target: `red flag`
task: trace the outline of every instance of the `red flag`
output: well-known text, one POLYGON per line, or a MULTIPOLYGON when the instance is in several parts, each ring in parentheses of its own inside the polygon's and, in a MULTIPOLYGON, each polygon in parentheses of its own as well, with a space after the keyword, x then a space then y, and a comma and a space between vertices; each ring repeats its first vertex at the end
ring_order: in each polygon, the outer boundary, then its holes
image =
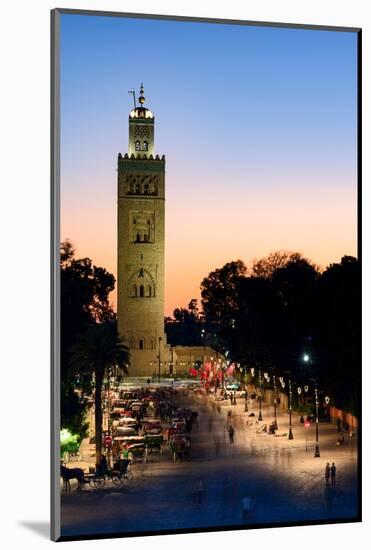
POLYGON ((233 363, 227 368, 226 373, 229 376, 233 375, 233 374, 235 367, 234 363, 233 363))
POLYGON ((206 362, 204 365, 204 371, 206 372, 210 372, 212 368, 212 366, 210 362, 206 362))
POLYGON ((192 376, 196 376, 198 375, 198 371, 192 367, 190 367, 189 370, 189 374, 192 376))

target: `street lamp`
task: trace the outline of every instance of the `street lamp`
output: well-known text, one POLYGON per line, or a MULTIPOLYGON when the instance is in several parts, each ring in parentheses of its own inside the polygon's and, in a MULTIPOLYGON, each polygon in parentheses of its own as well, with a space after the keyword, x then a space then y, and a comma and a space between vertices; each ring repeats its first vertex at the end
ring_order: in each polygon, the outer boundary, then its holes
POLYGON ((288 439, 291 440, 293 439, 292 426, 292 388, 291 379, 289 379, 289 432, 288 439))
POLYGON ((159 364, 158 373, 158 380, 160 383, 161 375, 161 345, 162 337, 158 337, 159 341, 158 360, 158 366, 159 364))
POLYGON ((320 457, 319 442, 319 409, 318 394, 318 390, 316 386, 315 391, 315 400, 316 420, 316 441, 315 452, 314 457, 320 457))
POLYGON ((262 379, 261 372, 259 369, 258 373, 259 371, 259 413, 258 420, 261 421, 263 420, 261 407, 262 405, 262 389, 261 391, 262 379))
POLYGON ((245 412, 248 412, 248 399, 247 382, 247 368, 246 364, 243 368, 245 380, 245 412))
POLYGON ((326 395, 324 399, 325 399, 326 407, 327 405, 326 410, 328 422, 330 419, 330 411, 328 406, 330 401, 330 397, 326 395))
POLYGON ((273 379, 274 395, 274 426, 276 430, 278 429, 277 418, 277 392, 276 379, 275 375, 273 375, 273 379))

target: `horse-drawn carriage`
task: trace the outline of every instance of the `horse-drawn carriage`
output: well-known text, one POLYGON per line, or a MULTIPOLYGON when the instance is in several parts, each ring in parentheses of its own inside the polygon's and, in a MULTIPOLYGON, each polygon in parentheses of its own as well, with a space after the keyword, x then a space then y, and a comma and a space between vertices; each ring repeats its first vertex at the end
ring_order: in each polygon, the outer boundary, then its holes
MULTIPOLYGON (((138 425, 138 421, 134 418, 130 416, 121 416, 120 414, 120 416, 112 421, 112 426, 113 428, 122 427, 129 427, 137 429, 138 425)), ((112 414, 111 417, 112 419, 112 414)))
POLYGON ((148 435, 153 434, 161 434, 162 432, 163 427, 161 423, 161 422, 155 420, 153 421, 147 421, 143 423, 143 433, 148 435))
POLYGON ((84 484, 88 484, 93 488, 101 488, 110 480, 115 486, 124 486, 129 485, 133 482, 134 478, 133 474, 130 468, 131 460, 127 459, 120 459, 114 463, 113 468, 109 468, 102 463, 94 472, 85 473, 81 468, 68 468, 61 464, 61 476, 63 480, 63 491, 70 491, 71 488, 70 480, 75 479, 77 482, 77 490, 82 490, 84 484))
POLYGON ((147 446, 149 454, 156 450, 161 454, 162 454, 162 450, 163 436, 162 434, 158 434, 150 433, 145 435, 145 442, 147 446))
POLYGON ((183 433, 175 433, 170 437, 169 444, 171 455, 174 461, 178 460, 182 461, 184 459, 190 458, 191 450, 191 444, 190 437, 183 433))
POLYGON ((114 429, 114 435, 117 436, 134 436, 138 434, 136 427, 137 426, 132 425, 129 425, 125 426, 116 426, 114 429))

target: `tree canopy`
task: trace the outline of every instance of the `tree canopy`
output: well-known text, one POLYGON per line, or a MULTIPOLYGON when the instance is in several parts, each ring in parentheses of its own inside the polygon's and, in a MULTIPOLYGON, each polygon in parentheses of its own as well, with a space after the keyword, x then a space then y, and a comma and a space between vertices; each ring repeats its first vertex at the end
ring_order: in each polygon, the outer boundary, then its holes
MULTIPOLYGON (((203 312, 197 312, 199 321, 197 331, 204 334, 204 341, 221 351, 228 351, 231 358, 237 362, 259 368, 272 368, 279 372, 289 372, 299 382, 314 378, 324 390, 332 395, 336 405, 352 411, 356 411, 361 366, 360 347, 361 298, 360 267, 357 258, 344 256, 339 263, 331 264, 322 272, 312 261, 295 252, 280 250, 253 262, 249 270, 241 260, 232 261, 213 271, 201 281, 201 291, 203 312), (303 362, 304 352, 310 357, 310 361, 303 362)), ((191 308, 187 310, 175 310, 177 322, 186 330, 191 323, 191 308)))
MULTIPOLYGON (((109 304, 109 294, 114 289, 115 281, 114 276, 103 268, 95 266, 90 258, 76 258, 74 247, 70 240, 66 240, 61 243, 60 250, 61 305, 61 421, 63 426, 82 437, 86 435, 87 424, 85 420, 86 405, 83 397, 79 396, 76 391, 77 381, 76 375, 71 371, 70 364, 72 347, 76 342, 81 334, 91 326, 97 323, 115 319, 114 313, 109 304)), ((86 388, 92 381, 87 377, 79 377, 80 383, 84 383, 86 388)))
POLYGON ((129 363, 129 350, 118 335, 117 324, 115 321, 107 321, 89 326, 85 332, 81 334, 71 349, 71 358, 70 362, 72 374, 94 375, 95 385, 95 419, 96 441, 96 460, 98 465, 100 463, 102 451, 102 395, 103 383, 105 375, 109 376, 109 371, 117 368, 126 374, 128 372, 127 367, 129 363))

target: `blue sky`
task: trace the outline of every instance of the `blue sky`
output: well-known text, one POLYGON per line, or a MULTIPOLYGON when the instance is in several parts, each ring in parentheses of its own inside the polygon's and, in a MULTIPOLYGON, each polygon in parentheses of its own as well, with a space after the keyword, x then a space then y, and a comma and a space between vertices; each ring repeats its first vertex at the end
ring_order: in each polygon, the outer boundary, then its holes
POLYGON ((237 255, 247 262, 276 248, 299 249, 321 265, 338 260, 343 253, 356 254, 356 43, 356 33, 119 18, 63 14, 61 28, 62 186, 62 237, 71 237, 80 253, 108 263, 113 271, 116 248, 116 156, 127 149, 127 118, 133 102, 128 90, 144 84, 147 105, 156 116, 156 152, 167 157, 167 234, 173 236, 166 241, 167 288, 171 289, 177 273, 193 262, 190 287, 184 292, 195 293, 202 276, 237 255), (104 243, 94 232, 94 219, 101 215, 104 243), (214 252, 212 242, 216 240, 223 244, 214 252), (111 253, 102 254, 105 246, 111 253), (209 260, 204 260, 206 248, 209 260))

